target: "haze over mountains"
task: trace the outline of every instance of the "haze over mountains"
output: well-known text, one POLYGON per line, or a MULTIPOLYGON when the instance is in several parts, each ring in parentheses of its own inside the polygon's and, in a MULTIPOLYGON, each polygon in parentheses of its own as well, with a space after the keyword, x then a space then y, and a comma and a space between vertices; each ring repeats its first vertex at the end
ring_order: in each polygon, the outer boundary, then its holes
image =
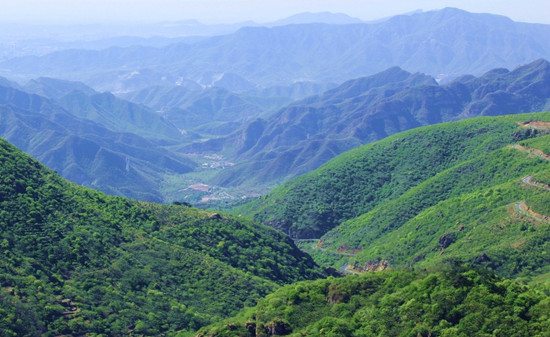
POLYGON ((112 194, 124 195, 140 199, 162 201, 162 197, 158 192, 158 186, 162 180, 161 172, 176 172, 183 173, 191 171, 195 165, 192 161, 183 158, 161 148, 158 138, 165 138, 169 135, 180 135, 174 126, 165 122, 158 116, 140 106, 133 106, 127 102, 107 109, 109 113, 101 114, 109 105, 117 102, 116 98, 109 94, 100 94, 94 93, 90 96, 80 95, 83 99, 79 106, 68 111, 60 105, 45 97, 27 93, 11 87, 0 87, 0 125, 1 135, 27 152, 32 154, 68 179, 86 186, 92 186, 112 194), (155 135, 155 139, 146 139, 138 135, 146 125, 153 128, 145 133, 155 135), (169 133, 151 133, 155 128, 154 120, 159 126, 157 130, 170 130, 169 133), (117 131, 113 124, 126 130, 130 129, 136 133, 117 131), (121 120, 111 113, 115 110, 120 114, 126 113, 121 120))
POLYGON ((275 113, 268 114, 269 107, 277 107, 292 98, 267 94, 262 99, 259 93, 234 93, 218 88, 195 90, 179 87, 155 88, 135 93, 127 98, 149 104, 152 108, 122 100, 109 93, 99 93, 81 83, 43 78, 31 81, 19 89, 3 86, 2 123, 1 135, 35 156, 67 178, 87 186, 93 186, 107 192, 159 202, 166 197, 159 188, 167 176, 203 171, 200 156, 223 155, 232 165, 222 170, 210 170, 210 178, 196 180, 210 185, 231 186, 272 184, 315 169, 333 157, 355 147, 414 127, 469 117, 546 110, 550 96, 550 64, 543 59, 513 70, 495 69, 480 77, 464 76, 441 86, 434 78, 420 73, 413 74, 396 67, 372 76, 348 81, 336 88, 291 104, 275 113), (25 92, 40 93, 51 98, 25 92))
MULTIPOLYGON (((302 81, 327 82, 342 81, 379 72, 396 65, 413 72, 421 72, 443 78, 452 78, 465 74, 477 75, 496 67, 513 67, 541 58, 550 58, 550 48, 546 42, 550 39, 550 28, 546 25, 516 23, 504 17, 485 14, 475 14, 449 8, 442 10, 394 17, 382 22, 338 25, 312 23, 272 27, 245 27, 232 34, 202 39, 194 43, 178 43, 159 48, 138 46, 109 48, 104 50, 66 50, 38 57, 32 56, 11 59, 0 62, 0 75, 19 80, 26 80, 42 76, 81 81, 90 84, 100 76, 134 76, 136 81, 146 72, 150 80, 174 82, 183 79, 198 82, 202 79, 227 73, 238 75, 257 86, 265 87, 302 81)), ((109 83, 96 84, 96 90, 125 91, 116 80, 109 83)))
MULTIPOLYGON (((117 140, 81 152, 78 145, 64 145, 70 135, 87 138, 83 132, 40 130, 30 143, 17 128, 12 115, 2 134, 17 145, 35 155, 69 179, 113 193, 156 200, 175 200, 189 197, 186 188, 195 183, 234 188, 255 185, 261 190, 316 168, 331 158, 349 149, 413 127, 474 116, 539 111, 547 108, 548 64, 544 59, 550 59, 550 28, 546 25, 518 23, 501 16, 470 13, 448 7, 438 11, 412 13, 365 24, 347 16, 326 13, 306 13, 261 27, 243 27, 226 35, 208 36, 156 46, 147 45, 113 46, 106 49, 67 49, 48 54, 7 59, 0 64, 0 73, 9 76, 2 84, 20 92, 47 97, 43 106, 22 107, 9 99, 6 104, 51 117, 51 109, 69 114, 73 124, 95 125, 108 131, 94 132, 93 143, 102 143, 100 135, 114 133, 117 140), (131 179, 115 182, 112 172, 119 174, 133 161, 139 168, 136 190, 149 190, 146 194, 132 192, 131 179), (131 138, 148 145, 146 159, 127 145, 113 150, 113 145, 131 138), (111 151, 118 160, 118 169, 105 173, 109 164, 98 155, 100 149, 111 151), (59 153, 79 152, 84 160, 53 159, 53 148, 59 153), (48 150, 37 152, 38 144, 48 144, 48 150), (45 141, 57 134, 65 141, 45 141), (169 192, 161 184, 170 180, 169 192), (112 178, 96 179, 105 174, 112 178), (13 79, 26 81, 16 84, 13 79), (511 72, 497 66, 506 66, 511 72)), ((187 201, 196 202, 204 197, 219 198, 215 194, 199 193, 187 201)))
POLYGON ((444 85, 439 85, 432 77, 418 73, 412 74, 396 67, 372 76, 349 81, 336 88, 290 105, 265 119, 259 119, 249 124, 241 131, 224 139, 218 139, 193 145, 192 149, 219 151, 233 149, 239 163, 243 163, 220 173, 215 181, 221 184, 232 185, 253 181, 268 181, 301 174, 308 172, 340 153, 366 143, 381 139, 395 133, 419 126, 476 116, 542 111, 549 108, 550 90, 550 63, 543 59, 510 71, 496 68, 480 77, 466 76, 444 85))
POLYGON ((354 18, 345 14, 328 12, 316 13, 305 12, 283 19, 263 24, 251 21, 247 21, 230 24, 205 24, 193 19, 172 22, 142 23, 66 24, 42 24, 38 23, 30 24, 0 24, 3 33, 0 37, 0 60, 29 55, 44 55, 56 51, 70 49, 87 49, 95 50, 106 49, 113 46, 124 47, 135 45, 154 47, 161 47, 179 42, 191 43, 212 36, 230 34, 243 27, 250 26, 266 26, 271 27, 292 24, 320 23, 333 24, 339 24, 362 23, 360 19, 354 18))
MULTIPOLYGON (((341 14, 305 13, 267 24, 203 25, 195 21, 146 25, 134 31, 139 37, 102 32, 93 27, 75 26, 50 40, 20 41, 28 33, 10 25, 0 42, 0 94, 0 336, 14 336, 299 336, 546 336, 550 328, 550 112, 550 89, 550 25, 524 24, 503 17, 448 8, 365 22, 341 14), (82 41, 74 39, 84 30, 92 34, 82 41)), ((131 26, 120 25, 121 34, 131 26)))

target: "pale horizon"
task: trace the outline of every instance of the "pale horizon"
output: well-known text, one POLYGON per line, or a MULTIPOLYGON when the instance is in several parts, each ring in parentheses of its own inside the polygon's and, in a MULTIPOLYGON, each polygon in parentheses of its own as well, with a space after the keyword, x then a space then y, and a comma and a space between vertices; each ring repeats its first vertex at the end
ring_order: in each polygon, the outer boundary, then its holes
POLYGON ((174 22, 194 19, 206 24, 227 24, 251 21, 258 23, 266 23, 286 18, 303 12, 319 13, 323 12, 342 13, 365 21, 369 21, 420 10, 425 11, 437 10, 447 7, 453 7, 475 13, 487 13, 506 16, 515 21, 524 22, 550 24, 550 2, 546 0, 529 0, 521 2, 509 0, 413 0, 367 0, 361 1, 341 0, 337 1, 331 0, 316 1, 306 0, 282 1, 266 0, 262 1, 246 0, 80 0, 9 0, 8 4, 3 4, 0 16, 0 23, 19 24, 93 24, 174 22))

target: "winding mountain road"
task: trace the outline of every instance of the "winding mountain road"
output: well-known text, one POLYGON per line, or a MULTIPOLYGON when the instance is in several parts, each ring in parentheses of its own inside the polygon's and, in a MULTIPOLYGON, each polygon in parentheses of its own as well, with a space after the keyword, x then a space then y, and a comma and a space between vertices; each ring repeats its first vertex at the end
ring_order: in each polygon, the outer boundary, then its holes
POLYGON ((526 203, 525 201, 518 201, 520 202, 516 202, 514 206, 516 211, 521 214, 534 220, 548 224, 550 224, 550 218, 549 216, 537 213, 530 209, 530 208, 526 203))
POLYGON ((533 181, 532 176, 531 177, 530 175, 523 178, 522 181, 523 184, 532 186, 536 187, 541 188, 547 191, 550 191, 550 186, 541 182, 533 181))
POLYGON ((518 150, 531 154, 541 159, 545 160, 550 161, 550 155, 549 155, 538 149, 534 148, 530 148, 523 146, 519 144, 512 144, 511 147, 518 150))

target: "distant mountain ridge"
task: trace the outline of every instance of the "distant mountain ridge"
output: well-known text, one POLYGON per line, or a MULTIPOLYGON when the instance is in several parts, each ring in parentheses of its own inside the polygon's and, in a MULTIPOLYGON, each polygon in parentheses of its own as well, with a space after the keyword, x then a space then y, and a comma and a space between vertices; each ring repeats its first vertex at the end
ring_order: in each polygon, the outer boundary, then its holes
MULTIPOLYGON (((492 70, 480 77, 466 75, 446 84, 440 84, 433 77, 420 73, 409 73, 396 66, 375 75, 348 81, 333 89, 291 104, 275 113, 267 114, 271 106, 280 106, 294 95, 320 90, 323 86, 304 82, 292 86, 257 89, 236 94, 224 89, 215 87, 196 90, 191 86, 154 87, 125 95, 137 103, 131 103, 109 93, 98 93, 80 82, 43 78, 31 81, 23 87, 8 81, 0 92, 0 103, 3 109, 1 134, 73 181, 98 188, 110 193, 157 201, 163 200, 160 184, 170 176, 179 179, 199 166, 194 161, 212 154, 221 155, 230 166, 192 180, 215 186, 238 187, 247 185, 272 186, 282 181, 313 170, 344 151, 407 129, 452 120, 485 115, 495 115, 545 110, 549 107, 550 67, 548 62, 542 59, 510 71, 500 68, 492 70), (23 90, 49 95, 50 99, 23 90)), ((182 197, 179 192, 169 198, 182 197)))
POLYGON ((294 24, 324 23, 327 24, 351 24, 364 23, 364 21, 360 19, 352 17, 346 14, 341 13, 321 12, 314 13, 310 12, 305 12, 290 16, 290 17, 265 24, 267 26, 273 27, 274 26, 280 26, 294 24))
POLYGON ((336 88, 293 104, 264 119, 253 122, 234 135, 188 146, 189 151, 227 151, 233 149, 240 165, 223 171, 213 181, 223 185, 238 185, 250 181, 275 181, 310 171, 338 154, 362 144, 368 143, 411 128, 469 117, 541 111, 550 108, 550 62, 539 60, 510 71, 503 69, 492 70, 480 77, 464 76, 448 84, 440 85, 431 77, 420 73, 412 74, 396 67, 372 76, 349 81, 336 88))
POLYGON ((130 132, 153 139, 170 139, 175 140, 183 138, 181 132, 171 123, 167 121, 161 116, 150 109, 141 105, 125 101, 108 92, 100 93, 83 83, 49 78, 39 78, 27 82, 20 90, 52 99, 57 104, 69 111, 72 115, 96 122, 115 132, 130 132))
POLYGON ((124 95, 127 99, 150 106, 157 110, 162 116, 183 131, 192 131, 199 126, 206 130, 209 124, 219 125, 221 123, 229 123, 225 128, 232 129, 237 128, 248 119, 263 114, 263 108, 249 101, 239 95, 222 88, 216 87, 199 90, 189 90, 180 86, 171 87, 151 87, 137 92, 124 95))
MULTIPOLYGON (((158 185, 162 179, 162 174, 170 172, 186 173, 194 169, 196 163, 163 149, 162 144, 170 141, 164 134, 156 134, 161 140, 147 139, 136 134, 113 131, 89 119, 79 118, 78 113, 87 107, 83 105, 72 109, 72 113, 50 99, 13 88, 0 86, 0 135, 41 160, 47 165, 72 181, 87 186, 97 188, 111 194, 123 195, 144 200, 162 201, 162 197, 158 191, 158 185)), ((136 133, 135 123, 144 122, 138 118, 132 121, 123 117, 118 120, 118 124, 130 129, 134 122, 132 130, 136 133)), ((129 111, 129 116, 139 116, 142 111, 129 111)), ((146 122, 153 131, 156 125, 150 120, 146 122)), ((121 104, 117 109, 117 113, 124 113, 121 104)), ((114 116, 113 112, 106 114, 110 117, 114 116)), ((144 116, 151 116, 146 110, 144 116)))
MULTIPOLYGON (((370 75, 396 65, 414 72, 423 72, 439 78, 450 78, 469 73, 478 75, 494 67, 511 67, 529 62, 538 58, 550 58, 550 26, 512 22, 509 18, 486 14, 474 14, 451 8, 441 10, 393 17, 382 22, 335 25, 319 23, 279 26, 271 28, 263 27, 245 27, 231 34, 202 39, 193 43, 181 43, 159 48, 133 46, 124 48, 111 48, 99 51, 79 50, 62 51, 39 57, 28 57, 16 58, 0 63, 2 75, 15 79, 14 75, 28 79, 43 76, 82 81, 88 83, 110 74, 124 76, 139 72, 151 72, 156 80, 176 78, 172 79, 172 84, 180 77, 194 81, 213 74, 232 73, 255 85, 261 86, 286 85, 295 81, 306 80, 321 82, 341 82, 355 77, 370 75)), ((126 83, 135 90, 141 89, 130 83, 126 83)), ((116 88, 102 88, 112 91, 116 88)))
POLYGON ((118 95, 118 96, 135 103, 143 104, 153 109, 171 123, 175 125, 183 132, 195 132, 208 135, 226 135, 231 133, 247 122, 286 106, 293 101, 319 93, 336 86, 332 83, 299 82, 286 86, 278 86, 266 88, 252 88, 235 87, 221 81, 210 87, 203 87, 196 85, 153 86, 140 90, 118 95))
POLYGON ((79 91, 89 95, 97 94, 98 92, 83 83, 79 82, 55 79, 51 78, 43 77, 31 80, 24 85, 21 89, 29 93, 35 94, 52 99, 59 99, 75 91, 79 91))

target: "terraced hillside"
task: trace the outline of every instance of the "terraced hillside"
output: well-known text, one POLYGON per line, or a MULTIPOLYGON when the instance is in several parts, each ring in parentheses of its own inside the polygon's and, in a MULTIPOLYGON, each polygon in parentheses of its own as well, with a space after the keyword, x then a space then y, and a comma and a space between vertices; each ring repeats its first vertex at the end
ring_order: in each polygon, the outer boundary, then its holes
MULTIPOLYGON (((318 263, 338 267, 349 275, 342 278, 300 282, 280 289, 262 299, 256 307, 243 310, 236 316, 203 329, 195 336, 266 336, 273 335, 308 336, 544 336, 550 328, 548 291, 550 287, 550 147, 550 113, 538 113, 449 123, 400 134, 338 158, 311 174, 316 179, 306 180, 313 191, 317 180, 326 183, 327 176, 337 181, 336 171, 350 175, 360 170, 360 158, 370 152, 369 160, 375 160, 378 154, 388 161, 407 162, 406 156, 396 158, 388 155, 411 139, 437 135, 416 150, 422 152, 434 147, 442 157, 465 155, 459 160, 453 160, 418 183, 405 189, 400 195, 378 200, 373 208, 362 215, 343 222, 317 240, 298 240, 304 250, 312 254, 318 263), (454 142, 465 151, 457 155, 446 142, 454 142), (510 144, 494 147, 507 139, 511 130, 514 140, 510 144), (479 147, 458 141, 463 138, 471 138, 479 147), (374 150, 381 147, 387 151, 383 156, 374 150), (480 128, 474 133, 462 133, 476 127, 480 128), (489 132, 487 125, 495 126, 489 132)), ((395 185, 369 185, 386 192, 405 186, 406 177, 419 177, 415 168, 408 163, 407 176, 398 164, 393 170, 378 172, 368 171, 369 175, 388 175, 386 183, 395 185), (399 184, 391 180, 400 177, 399 184)), ((411 153, 419 171, 425 171, 427 166, 411 153)), ((369 180, 354 179, 354 185, 360 191, 369 180)), ((339 196, 338 188, 322 192, 339 196)), ((435 162, 435 151, 428 162, 435 162)), ((292 187, 284 191, 291 197, 292 187)), ((266 198, 264 204, 274 201, 266 198)))
POLYGON ((545 279, 550 271, 550 207, 550 191, 548 187, 550 171, 549 152, 550 135, 516 143, 463 162, 439 173, 409 190, 398 198, 380 205, 359 217, 346 221, 323 236, 316 245, 306 244, 305 249, 318 256, 318 261, 338 265, 347 271, 358 272, 391 268, 424 267, 454 260, 484 266, 504 276, 529 279, 536 278, 545 279))
MULTIPOLYGON (((357 255, 349 260, 348 270, 361 271, 379 268, 381 264, 389 268, 412 266, 425 266, 453 259, 487 267, 509 277, 531 277, 550 271, 550 257, 548 209, 545 205, 550 201, 543 177, 547 175, 550 168, 548 161, 511 147, 506 147, 449 169, 424 182, 393 201, 377 207, 358 218, 347 221, 322 237, 321 247, 338 252, 353 252, 357 255)), ((549 142, 550 137, 546 136, 535 140, 549 142)), ((524 142, 525 145, 533 146, 532 142, 524 142)))

